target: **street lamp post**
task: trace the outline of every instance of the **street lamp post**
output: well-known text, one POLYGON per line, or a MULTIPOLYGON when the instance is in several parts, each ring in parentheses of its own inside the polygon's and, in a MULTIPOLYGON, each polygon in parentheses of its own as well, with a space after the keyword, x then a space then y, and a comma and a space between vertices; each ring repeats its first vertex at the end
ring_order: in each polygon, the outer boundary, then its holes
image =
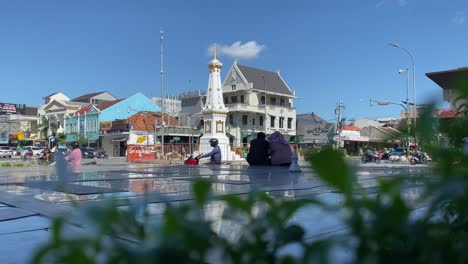
POLYGON ((264 109, 264 129, 265 135, 267 132, 267 108, 266 110, 267 103, 267 99, 266 86, 266 82, 264 74, 262 74, 262 76, 264 87, 264 105, 263 103, 264 109))
POLYGON ((379 105, 389 105, 391 104, 398 105, 404 108, 405 109, 405 113, 407 125, 407 128, 408 132, 406 137, 406 141, 407 157, 409 154, 410 143, 409 141, 410 125, 409 110, 408 105, 409 107, 408 97, 406 101, 406 107, 404 104, 398 103, 393 102, 384 100, 376 100, 370 99, 370 104, 371 108, 376 102, 379 105))
POLYGON ((164 36, 163 38, 164 30, 160 28, 160 64, 161 72, 160 70, 161 78, 161 150, 163 158, 164 159, 165 159, 164 146, 164 81, 163 76, 164 78, 163 58, 163 44, 164 36))
POLYGON ((413 106, 414 111, 413 115, 414 121, 414 125, 416 129, 416 116, 417 112, 416 95, 416 90, 415 71, 415 63, 414 58, 410 52, 406 49, 400 46, 399 44, 395 43, 390 43, 387 45, 398 48, 406 52, 409 56, 411 60, 412 64, 412 68, 413 68, 412 72, 413 76, 413 98, 414 108, 413 106))

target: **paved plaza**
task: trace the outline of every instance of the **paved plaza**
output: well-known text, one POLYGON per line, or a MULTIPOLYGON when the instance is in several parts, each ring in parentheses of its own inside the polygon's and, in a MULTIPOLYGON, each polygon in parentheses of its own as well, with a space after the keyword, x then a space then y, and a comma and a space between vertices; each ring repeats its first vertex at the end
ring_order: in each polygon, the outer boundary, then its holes
MULTIPOLYGON (((48 239, 50 234, 49 225, 52 216, 73 211, 72 201, 82 205, 92 204, 101 201, 107 197, 117 197, 121 206, 126 207, 128 200, 123 198, 137 199, 145 196, 145 190, 149 191, 150 212, 156 217, 160 216, 165 202, 184 202, 191 199, 190 186, 195 179, 203 178, 212 182, 215 195, 243 195, 254 189, 260 189, 272 196, 289 198, 314 197, 333 203, 340 203, 341 195, 322 183, 311 169, 305 163, 301 162, 302 173, 289 173, 287 167, 251 167, 244 165, 225 165, 217 166, 203 165, 197 166, 175 165, 131 164, 121 159, 110 159, 106 160, 97 160, 97 165, 82 166, 79 171, 71 173, 66 184, 59 184, 55 166, 40 166, 35 164, 22 167, 0 167, 0 263, 25 263, 36 247, 48 239)), ((390 177, 401 174, 415 175, 415 180, 407 186, 407 194, 417 194, 422 186, 417 179, 419 174, 425 170, 426 166, 414 166, 404 163, 360 164, 360 160, 349 160, 358 175, 358 180, 366 193, 376 192, 376 180, 381 177, 390 177)), ((338 216, 328 212, 323 212, 316 208, 306 208, 297 213, 292 220, 304 226, 309 239, 343 230, 343 226, 338 216)), ((206 209, 211 217, 219 219, 217 232, 234 232, 223 225, 221 218, 223 210, 222 205, 213 205, 206 209)), ((84 232, 86 227, 79 224, 69 226, 70 232, 84 232)))

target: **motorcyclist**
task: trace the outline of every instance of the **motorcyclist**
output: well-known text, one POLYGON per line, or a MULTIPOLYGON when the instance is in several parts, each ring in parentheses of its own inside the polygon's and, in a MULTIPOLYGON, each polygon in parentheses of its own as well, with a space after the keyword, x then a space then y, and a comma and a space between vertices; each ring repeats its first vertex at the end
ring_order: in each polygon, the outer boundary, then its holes
POLYGON ((221 164, 221 151, 219 146, 218 145, 218 140, 215 138, 213 138, 209 140, 210 146, 213 147, 212 151, 208 153, 203 155, 199 155, 197 158, 201 159, 202 158, 210 157, 210 163, 208 164, 221 164))
POLYGON ((81 165, 82 158, 82 154, 80 148, 80 146, 78 142, 74 142, 71 144, 73 149, 70 155, 69 155, 64 158, 74 166, 78 166, 81 165))

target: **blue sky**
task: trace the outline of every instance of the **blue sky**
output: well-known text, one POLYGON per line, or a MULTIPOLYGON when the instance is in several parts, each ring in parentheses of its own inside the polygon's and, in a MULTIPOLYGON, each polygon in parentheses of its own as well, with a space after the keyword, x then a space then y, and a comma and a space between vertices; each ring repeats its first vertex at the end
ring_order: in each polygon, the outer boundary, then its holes
POLYGON ((299 98, 296 103, 298 113, 314 112, 328 120, 333 120, 335 104, 341 99, 346 107, 344 116, 348 118, 398 116, 401 108, 397 106, 369 106, 369 98, 400 101, 405 99, 405 75, 398 75, 398 69, 411 67, 410 58, 401 50, 386 45, 390 42, 395 42, 411 51, 416 61, 416 90, 418 103, 431 98, 442 98, 441 89, 423 74, 430 72, 468 66, 468 0, 365 0, 289 1, 182 1, 118 0, 42 1, 0 0, 0 102, 23 103, 34 106, 41 103, 41 98, 51 93, 60 91, 71 97, 98 91, 108 91, 118 97, 127 97, 140 91, 148 96, 160 96, 160 27, 165 29, 164 52, 165 88, 171 96, 189 90, 206 90, 208 79, 207 63, 210 59, 207 50, 214 43, 218 43, 223 54, 219 58, 224 64, 225 75, 235 55, 240 64, 274 71, 279 68, 283 77, 299 98))

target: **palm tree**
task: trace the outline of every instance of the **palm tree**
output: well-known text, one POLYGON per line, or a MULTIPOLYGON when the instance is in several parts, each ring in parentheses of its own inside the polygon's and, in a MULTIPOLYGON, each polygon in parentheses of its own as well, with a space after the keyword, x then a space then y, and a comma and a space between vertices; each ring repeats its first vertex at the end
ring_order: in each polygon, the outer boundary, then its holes
POLYGON ((49 133, 50 130, 51 134, 55 134, 57 129, 57 121, 55 116, 47 116, 45 115, 40 117, 41 119, 41 123, 39 127, 42 136, 43 134, 44 138, 47 138, 49 133))

